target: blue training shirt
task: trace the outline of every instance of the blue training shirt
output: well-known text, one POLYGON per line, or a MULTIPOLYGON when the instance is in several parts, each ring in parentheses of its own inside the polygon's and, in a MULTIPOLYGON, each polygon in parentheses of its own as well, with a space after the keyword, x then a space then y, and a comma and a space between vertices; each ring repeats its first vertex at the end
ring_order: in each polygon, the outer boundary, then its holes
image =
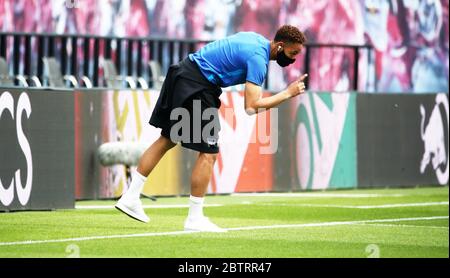
POLYGON ((209 43, 195 53, 189 55, 190 60, 196 62, 204 76, 212 83, 221 87, 226 87, 244 83, 248 81, 260 86, 263 84, 268 68, 270 53, 270 41, 261 35, 253 32, 240 32, 231 36, 209 43))

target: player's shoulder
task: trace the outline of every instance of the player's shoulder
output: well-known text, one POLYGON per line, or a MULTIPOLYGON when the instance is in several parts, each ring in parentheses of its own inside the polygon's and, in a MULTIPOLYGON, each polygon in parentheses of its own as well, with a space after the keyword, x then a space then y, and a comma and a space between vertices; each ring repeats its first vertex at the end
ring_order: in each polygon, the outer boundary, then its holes
POLYGON ((248 58, 261 51, 264 55, 265 49, 269 41, 263 36, 255 32, 239 32, 234 35, 233 43, 237 45, 239 45, 239 47, 241 51, 245 51, 250 56, 246 58, 248 58))
POLYGON ((234 36, 241 38, 246 38, 252 40, 266 40, 266 38, 262 35, 258 33, 250 31, 243 31, 235 34, 234 36))

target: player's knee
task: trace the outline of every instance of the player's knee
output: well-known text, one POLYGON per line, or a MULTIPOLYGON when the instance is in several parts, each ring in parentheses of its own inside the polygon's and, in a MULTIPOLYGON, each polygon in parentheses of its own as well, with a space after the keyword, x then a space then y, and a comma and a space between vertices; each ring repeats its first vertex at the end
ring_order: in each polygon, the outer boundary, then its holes
POLYGON ((173 148, 176 144, 171 141, 171 140, 163 136, 162 137, 161 135, 159 139, 165 151, 167 151, 173 148))
POLYGON ((200 153, 199 156, 199 158, 203 160, 207 163, 212 164, 214 164, 217 158, 217 154, 207 153, 200 153))

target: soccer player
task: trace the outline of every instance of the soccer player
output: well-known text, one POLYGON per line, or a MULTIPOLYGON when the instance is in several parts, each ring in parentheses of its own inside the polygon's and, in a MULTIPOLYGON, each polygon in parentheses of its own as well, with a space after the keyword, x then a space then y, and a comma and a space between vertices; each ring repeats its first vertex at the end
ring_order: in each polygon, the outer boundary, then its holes
POLYGON ((180 142, 182 146, 198 152, 198 157, 192 172, 190 204, 188 215, 184 225, 184 230, 191 231, 222 232, 227 231, 212 223, 203 213, 204 198, 219 148, 218 143, 218 132, 220 128, 217 110, 220 106, 221 88, 245 83, 245 111, 250 115, 258 113, 261 109, 270 109, 289 99, 305 92, 305 74, 282 91, 269 97, 262 98, 262 85, 268 69, 269 60, 276 60, 281 67, 285 67, 295 62, 295 57, 300 54, 306 41, 305 35, 295 26, 286 25, 279 28, 272 42, 259 34, 252 32, 241 32, 208 44, 179 63, 171 66, 164 81, 158 101, 149 122, 153 126, 161 128, 161 135, 144 153, 140 159, 137 169, 133 174, 130 186, 116 204, 116 208, 135 219, 144 222, 150 221, 143 209, 139 197, 147 177, 167 151, 180 142), (189 122, 180 125, 179 115, 183 115, 180 109, 189 115, 189 122), (214 111, 207 117, 200 117, 207 111, 214 111))

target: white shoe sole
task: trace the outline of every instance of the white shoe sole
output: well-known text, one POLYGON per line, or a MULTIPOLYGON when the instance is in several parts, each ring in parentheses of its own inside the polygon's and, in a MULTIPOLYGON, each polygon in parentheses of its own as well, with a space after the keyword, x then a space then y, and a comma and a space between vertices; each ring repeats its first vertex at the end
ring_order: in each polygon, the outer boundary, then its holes
POLYGON ((148 217, 146 218, 141 217, 132 211, 128 209, 125 205, 119 202, 115 205, 115 208, 122 212, 128 216, 134 219, 144 223, 148 223, 149 222, 149 218, 148 217))

